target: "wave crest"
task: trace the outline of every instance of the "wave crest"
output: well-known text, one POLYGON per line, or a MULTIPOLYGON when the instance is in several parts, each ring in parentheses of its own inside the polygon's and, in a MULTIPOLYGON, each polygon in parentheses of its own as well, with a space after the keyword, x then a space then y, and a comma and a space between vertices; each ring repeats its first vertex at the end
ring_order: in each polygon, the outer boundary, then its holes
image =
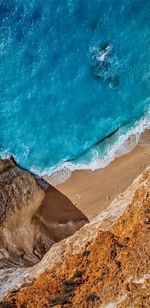
POLYGON ((94 170, 106 167, 109 164, 116 158, 128 153, 134 149, 138 143, 141 135, 146 129, 150 129, 150 109, 145 117, 144 115, 140 120, 135 122, 134 126, 125 132, 122 132, 122 128, 113 136, 103 142, 98 146, 103 147, 106 145, 105 153, 100 154, 100 150, 99 152, 97 146, 91 148, 88 152, 90 151, 92 155, 92 159, 89 163, 83 162, 84 155, 77 159, 73 161, 68 161, 63 163, 59 166, 52 170, 49 170, 41 174, 50 184, 56 185, 65 182, 71 175, 73 171, 78 170, 94 170))

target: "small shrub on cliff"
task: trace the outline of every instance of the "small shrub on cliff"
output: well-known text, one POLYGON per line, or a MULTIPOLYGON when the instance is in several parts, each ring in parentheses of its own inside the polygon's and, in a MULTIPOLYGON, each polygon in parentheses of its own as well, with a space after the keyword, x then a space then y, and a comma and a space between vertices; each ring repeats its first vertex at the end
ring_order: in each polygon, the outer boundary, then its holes
POLYGON ((100 299, 99 298, 96 294, 97 293, 92 293, 89 295, 88 296, 86 299, 87 302, 93 302, 100 299))
POLYGON ((83 272, 81 271, 76 271, 70 280, 65 281, 63 285, 64 285, 64 292, 68 294, 69 296, 73 297, 75 294, 74 290, 76 290, 74 289, 82 283, 82 278, 83 272))
POLYGON ((83 256, 87 256, 91 253, 90 252, 89 250, 85 250, 83 253, 83 256))
POLYGON ((83 272, 81 271, 76 271, 73 276, 72 278, 73 280, 77 278, 82 278, 83 272))
POLYGON ((14 306, 10 303, 5 302, 1 303, 0 304, 0 308, 12 308, 14 306))
POLYGON ((50 299, 49 305, 50 303, 50 307, 54 307, 58 305, 62 305, 69 304, 70 303, 68 299, 66 298, 62 298, 64 297, 57 296, 55 299, 51 300, 50 299))
POLYGON ((72 279, 70 280, 69 280, 65 282, 64 283, 64 290, 67 294, 70 290, 71 291, 81 284, 81 281, 73 281, 72 279))

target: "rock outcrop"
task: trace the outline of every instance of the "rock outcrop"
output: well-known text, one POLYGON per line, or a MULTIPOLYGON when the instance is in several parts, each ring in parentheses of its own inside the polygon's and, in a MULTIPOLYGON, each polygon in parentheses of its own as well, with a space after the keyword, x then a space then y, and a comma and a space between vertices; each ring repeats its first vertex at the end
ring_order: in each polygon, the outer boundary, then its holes
POLYGON ((31 266, 40 261, 44 255, 54 243, 72 234, 88 221, 84 215, 72 205, 69 199, 60 193, 53 187, 42 180, 43 179, 36 178, 30 173, 18 167, 12 157, 5 160, 0 160, 0 268, 1 270, 9 268, 10 272, 12 267, 31 266), (59 205, 66 208, 66 216, 60 214, 59 220, 54 217, 55 201, 59 201, 59 205), (70 213, 74 214, 71 220, 70 213))
POLYGON ((17 167, 13 159, 12 158, 4 161, 0 160, 0 249, 0 262, 2 268, 5 265, 20 263, 20 265, 29 265, 37 262, 37 258, 35 252, 37 244, 35 236, 37 230, 36 230, 35 224, 32 224, 32 219, 35 213, 41 204, 44 198, 44 191, 40 188, 35 179, 29 172, 26 172, 17 167))
POLYGON ((18 274, 16 273, 16 278, 22 275, 22 281, 13 282, 10 288, 7 284, 7 292, 15 288, 15 293, 5 299, 3 303, 9 305, 8 307, 76 307, 74 308, 83 307, 149 307, 150 305, 150 198, 150 168, 147 168, 143 174, 137 178, 127 190, 113 201, 109 208, 70 237, 58 243, 53 245, 40 262, 32 268, 18 274), (16 288, 21 286, 22 283, 22 289, 16 293, 16 288), (23 287, 24 282, 29 283, 29 285, 23 287))

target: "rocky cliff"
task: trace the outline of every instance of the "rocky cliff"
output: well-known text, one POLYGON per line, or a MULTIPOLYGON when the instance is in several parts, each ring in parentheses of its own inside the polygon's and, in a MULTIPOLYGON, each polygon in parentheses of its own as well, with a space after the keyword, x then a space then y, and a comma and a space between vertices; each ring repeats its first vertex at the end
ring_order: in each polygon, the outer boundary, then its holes
MULTIPOLYGON (((4 161, 0 161, 0 249, 0 263, 2 268, 6 264, 7 266, 12 263, 16 264, 16 262, 23 265, 29 265, 37 261, 36 250, 40 252, 42 245, 37 248, 37 236, 40 237, 40 233, 37 229, 35 223, 32 223, 32 219, 37 210, 42 202, 44 198, 44 191, 37 184, 35 178, 29 173, 24 171, 17 167, 13 159, 9 159, 4 161)), ((51 243, 50 238, 47 249, 50 247, 51 243)))
POLYGON ((113 201, 107 210, 87 224, 71 236, 53 245, 39 263, 31 268, 25 269, 18 269, 10 273, 9 277, 4 284, 3 296, 5 296, 3 303, 4 307, 76 307, 108 307, 150 307, 150 202, 150 168, 147 168, 143 174, 139 176, 127 190, 113 201))
POLYGON ((73 205, 67 197, 60 193, 54 188, 41 179, 34 176, 28 172, 18 167, 12 157, 5 160, 0 160, 0 294, 5 293, 5 282, 7 290, 7 282, 12 282, 11 273, 15 279, 14 271, 23 271, 20 267, 25 267, 32 266, 40 261, 44 255, 54 243, 72 234, 88 221, 86 217, 78 210, 73 205), (57 205, 61 207, 63 215, 61 212, 56 216, 55 211, 58 213, 57 205))

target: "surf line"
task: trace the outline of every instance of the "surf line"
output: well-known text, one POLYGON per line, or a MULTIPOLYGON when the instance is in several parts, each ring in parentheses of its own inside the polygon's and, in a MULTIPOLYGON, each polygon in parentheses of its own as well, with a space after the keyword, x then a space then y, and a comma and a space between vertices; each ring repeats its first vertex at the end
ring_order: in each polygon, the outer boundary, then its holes
POLYGON ((91 148, 101 143, 107 139, 108 139, 114 135, 118 132, 121 126, 120 126, 107 135, 91 146, 88 147, 85 151, 81 153, 77 156, 76 157, 65 160, 64 161, 63 163, 66 163, 71 161, 71 162, 76 160, 77 159, 82 155, 83 155, 88 152, 91 148))

